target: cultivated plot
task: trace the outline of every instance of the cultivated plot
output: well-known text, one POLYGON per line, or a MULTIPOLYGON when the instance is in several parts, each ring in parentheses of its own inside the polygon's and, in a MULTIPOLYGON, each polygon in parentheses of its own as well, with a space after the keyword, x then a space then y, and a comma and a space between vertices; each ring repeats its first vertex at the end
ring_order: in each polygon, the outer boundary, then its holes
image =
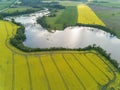
POLYGON ((44 90, 89 90, 95 90, 111 88, 116 88, 120 85, 117 79, 120 77, 120 75, 117 71, 117 69, 115 73, 115 68, 111 65, 109 61, 107 60, 102 56, 96 52, 83 51, 63 52, 65 51, 50 53, 52 52, 44 53, 23 53, 17 52, 17 50, 10 47, 13 47, 8 44, 8 42, 10 37, 13 36, 17 28, 17 26, 9 22, 5 21, 0 21, 0 52, 1 50, 0 57, 0 90, 35 90, 39 89, 44 90))
POLYGON ((78 14, 78 21, 76 22, 83 24, 97 25, 105 26, 105 25, 97 16, 91 8, 84 4, 79 5, 77 6, 78 14))

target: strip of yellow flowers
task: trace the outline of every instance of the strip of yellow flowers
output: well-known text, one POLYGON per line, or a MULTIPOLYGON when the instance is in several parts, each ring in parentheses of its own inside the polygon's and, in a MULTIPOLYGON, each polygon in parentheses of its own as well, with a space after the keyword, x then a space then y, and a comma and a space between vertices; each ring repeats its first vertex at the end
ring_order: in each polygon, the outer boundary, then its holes
POLYGON ((98 25, 105 26, 105 25, 94 12, 90 7, 84 4, 79 5, 77 6, 78 14, 78 21, 76 22, 84 24, 89 24, 98 25))

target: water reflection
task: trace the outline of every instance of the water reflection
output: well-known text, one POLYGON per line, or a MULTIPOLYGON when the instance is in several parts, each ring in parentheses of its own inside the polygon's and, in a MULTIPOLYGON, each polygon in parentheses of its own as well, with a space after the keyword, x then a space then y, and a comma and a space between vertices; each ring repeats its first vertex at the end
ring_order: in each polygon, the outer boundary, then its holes
POLYGON ((42 12, 44 11, 40 12, 31 14, 28 16, 24 16, 14 17, 17 22, 19 22, 23 23, 26 28, 25 35, 26 33, 27 38, 25 42, 24 41, 24 45, 29 47, 36 48, 44 48, 57 47, 74 48, 83 48, 89 46, 87 45, 91 45, 96 44, 96 45, 101 47, 107 51, 107 52, 111 53, 112 58, 113 58, 119 61, 120 63, 120 39, 117 38, 112 36, 108 33, 105 32, 101 30, 95 29, 97 28, 83 27, 77 27, 79 26, 73 27, 69 27, 62 31, 58 31, 57 29, 54 33, 51 33, 44 29, 39 25, 36 22, 36 18, 41 17, 44 15, 47 15, 49 13, 46 9, 46 11, 42 12))

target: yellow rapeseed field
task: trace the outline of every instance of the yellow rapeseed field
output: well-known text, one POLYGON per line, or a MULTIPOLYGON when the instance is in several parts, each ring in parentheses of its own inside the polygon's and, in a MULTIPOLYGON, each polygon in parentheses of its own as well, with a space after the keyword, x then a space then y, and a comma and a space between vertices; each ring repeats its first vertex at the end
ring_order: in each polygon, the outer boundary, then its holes
POLYGON ((10 22, 6 21, 0 21, 0 90, 99 90, 103 88, 103 86, 105 90, 111 90, 109 89, 114 88, 117 90, 119 87, 120 82, 119 81, 120 75, 111 63, 102 56, 96 52, 94 51, 63 51, 51 52, 23 53, 16 49, 12 47, 9 43, 9 38, 13 36, 16 31, 18 27, 10 22))
POLYGON ((97 85, 96 81, 90 76, 87 70, 85 70, 84 65, 83 65, 80 63, 79 62, 78 60, 80 60, 76 58, 76 54, 71 54, 73 55, 69 54, 64 54, 64 57, 66 61, 68 64, 69 65, 71 66, 69 67, 75 67, 71 69, 76 73, 76 74, 79 79, 79 80, 81 83, 81 85, 82 83, 86 90, 87 89, 92 89, 90 90, 94 89, 92 90, 97 90, 99 85, 97 85))
POLYGON ((14 89, 17 90, 23 90, 21 89, 26 90, 30 90, 30 81, 29 76, 29 72, 28 68, 29 70, 27 63, 27 61, 25 57, 21 55, 16 55, 15 53, 14 58, 14 74, 13 72, 14 76, 13 79, 14 77, 14 89))
POLYGON ((109 71, 110 68, 106 64, 104 64, 104 62, 101 59, 100 57, 94 55, 93 53, 87 53, 86 56, 88 58, 90 62, 92 62, 93 64, 96 65, 97 68, 102 71, 102 73, 104 73, 111 81, 114 77, 113 73, 109 71), (93 57, 91 58, 91 57, 93 57), (106 69, 106 68, 108 68, 106 69), (107 70, 108 69, 108 70, 107 70))
POLYGON ((41 64, 40 60, 38 56, 33 56, 35 55, 31 56, 28 56, 27 59, 29 64, 31 77, 32 84, 32 88, 34 88, 34 90, 47 90, 48 88, 48 86, 46 80, 46 75, 45 77, 43 66, 41 64))
POLYGON ((83 24, 87 24, 98 25, 105 26, 105 25, 94 12, 90 7, 84 4, 79 5, 77 6, 78 14, 78 21, 76 22, 83 24))
POLYGON ((10 90, 12 87, 12 52, 7 48, 6 43, 7 38, 8 34, 7 31, 7 27, 12 31, 12 28, 9 28, 10 27, 12 26, 8 24, 11 24, 9 22, 1 21, 0 22, 0 90, 10 90))
POLYGON ((87 69, 87 70, 90 74, 93 78, 94 76, 95 81, 100 84, 103 85, 107 84, 109 81, 107 77, 104 75, 106 74, 104 74, 97 68, 95 67, 97 66, 93 65, 82 53, 81 55, 77 54, 76 56, 81 64, 84 65, 84 68, 87 69), (86 64, 86 62, 87 62, 87 63, 86 64), (89 67, 89 68, 88 69, 88 67, 89 67))
POLYGON ((63 77, 64 82, 67 88, 73 90, 78 90, 79 89, 84 90, 84 87, 83 87, 78 79, 71 69, 65 61, 65 60, 62 55, 63 54, 56 54, 52 55, 53 58, 55 63, 56 63, 57 66, 60 73, 61 73, 61 77, 63 77))

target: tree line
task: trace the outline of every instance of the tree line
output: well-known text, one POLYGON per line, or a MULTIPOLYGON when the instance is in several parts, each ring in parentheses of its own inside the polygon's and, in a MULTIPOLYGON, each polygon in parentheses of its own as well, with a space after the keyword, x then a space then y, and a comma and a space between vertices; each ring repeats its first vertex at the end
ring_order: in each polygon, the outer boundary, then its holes
POLYGON ((100 29, 107 32, 111 34, 111 36, 117 36, 116 32, 115 34, 112 30, 109 30, 111 29, 104 26, 91 24, 87 24, 77 23, 76 25, 78 26, 91 27, 100 29))
POLYGON ((16 35, 15 33, 14 37, 10 38, 10 43, 15 47, 25 52, 33 52, 48 51, 59 51, 57 50, 61 51, 60 50, 66 51, 64 50, 78 51, 79 51, 94 50, 99 52, 100 54, 106 58, 120 71, 119 63, 115 60, 111 58, 110 54, 111 56, 111 54, 106 52, 105 50, 98 46, 97 46, 94 44, 84 48, 73 49, 60 47, 60 48, 53 47, 49 48, 41 48, 43 49, 39 48, 32 48, 24 46, 23 42, 26 40, 25 29, 25 28, 21 23, 17 23, 13 20, 15 19, 12 19, 12 22, 20 26, 19 27, 17 30, 16 35))

